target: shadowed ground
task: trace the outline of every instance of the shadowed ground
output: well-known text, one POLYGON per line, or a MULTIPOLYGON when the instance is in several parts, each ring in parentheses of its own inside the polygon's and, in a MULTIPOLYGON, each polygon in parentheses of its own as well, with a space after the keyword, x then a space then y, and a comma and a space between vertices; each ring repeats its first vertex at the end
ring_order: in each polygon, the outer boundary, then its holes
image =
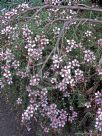
MULTIPOLYGON (((6 103, 4 98, 0 97, 0 136, 36 136, 35 131, 37 130, 35 129, 30 132, 29 132, 25 129, 26 128, 22 129, 19 127, 20 126, 17 122, 15 118, 16 118, 16 113, 11 110, 10 105, 6 103)), ((33 128, 37 128, 35 127, 33 126, 33 128)))
POLYGON ((21 136, 19 134, 18 127, 17 123, 15 119, 15 113, 12 112, 9 105, 7 104, 6 103, 4 99, 0 97, 0 136, 21 136))

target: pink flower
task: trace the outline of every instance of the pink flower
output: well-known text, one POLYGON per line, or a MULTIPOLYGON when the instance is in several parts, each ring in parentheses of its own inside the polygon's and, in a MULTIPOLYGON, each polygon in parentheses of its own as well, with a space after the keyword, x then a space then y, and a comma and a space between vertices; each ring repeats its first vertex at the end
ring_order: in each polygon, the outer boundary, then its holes
POLYGON ((98 42, 98 44, 101 48, 102 46, 102 39, 99 39, 98 42))
POLYGON ((48 133, 49 132, 49 128, 45 127, 44 130, 45 133, 48 133))
POLYGON ((49 4, 49 0, 44 0, 44 4, 49 4))
POLYGON ((37 86, 38 85, 40 81, 40 77, 37 75, 36 75, 32 77, 30 81, 30 85, 33 86, 37 86))

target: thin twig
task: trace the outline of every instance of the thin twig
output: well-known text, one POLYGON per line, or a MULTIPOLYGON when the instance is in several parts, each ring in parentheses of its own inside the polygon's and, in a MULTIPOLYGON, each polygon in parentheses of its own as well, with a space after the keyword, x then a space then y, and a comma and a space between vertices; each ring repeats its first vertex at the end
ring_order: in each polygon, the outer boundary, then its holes
POLYGON ((98 12, 102 12, 102 9, 100 8, 96 8, 90 7, 86 5, 85 7, 85 4, 83 8, 83 5, 77 6, 79 5, 75 6, 59 6, 49 5, 45 5, 43 6, 38 6, 31 8, 24 12, 35 10, 40 9, 42 9, 38 11, 40 11, 45 8, 46 9, 53 8, 62 9, 66 9, 79 10, 93 11, 98 12))
MULTIPOLYGON (((83 8, 83 5, 78 5, 80 6, 76 5, 78 6, 60 6, 48 5, 44 5, 42 6, 36 6, 32 8, 30 8, 26 10, 25 11, 20 13, 19 16, 20 16, 25 13, 29 11, 33 11, 38 10, 34 13, 33 17, 34 16, 36 15, 44 9, 56 8, 57 9, 65 9, 78 10, 88 11, 101 12, 102 14, 102 9, 101 8, 97 8, 89 7, 86 5, 85 7, 85 4, 83 8)), ((8 23, 14 20, 16 17, 12 18, 11 18, 8 23)), ((2 22, 2 16, 0 16, 0 22, 2 22)), ((7 25, 7 24, 6 23, 6 25, 7 25)))
POLYGON ((47 24, 45 27, 49 27, 51 25, 56 22, 63 21, 63 22, 68 21, 73 21, 71 22, 79 21, 84 22, 97 23, 102 23, 102 20, 91 19, 85 18, 75 18, 63 19, 59 18, 57 19, 56 19, 47 24))
POLYGON ((64 23, 64 24, 62 29, 59 35, 55 46, 48 56, 43 65, 42 66, 41 70, 37 73, 39 73, 43 70, 46 64, 50 58, 53 53, 53 52, 57 50, 58 51, 57 49, 59 45, 60 40, 64 32, 66 25, 67 27, 69 23, 70 26, 71 22, 67 21, 64 23))

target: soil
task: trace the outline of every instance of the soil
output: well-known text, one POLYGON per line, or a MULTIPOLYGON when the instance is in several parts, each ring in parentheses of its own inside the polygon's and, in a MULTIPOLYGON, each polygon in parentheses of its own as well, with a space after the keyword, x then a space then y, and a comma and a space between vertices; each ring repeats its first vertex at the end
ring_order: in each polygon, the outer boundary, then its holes
POLYGON ((6 101, 3 97, 0 96, 0 136, 36 136, 35 131, 36 129, 33 130, 29 132, 28 133, 27 129, 23 128, 20 127, 19 121, 17 121, 17 116, 16 112, 14 112, 11 108, 11 107, 6 101))
POLYGON ((4 98, 0 97, 0 136, 20 136, 19 133, 18 129, 18 125, 15 119, 15 113, 11 111, 13 110, 10 109, 10 106, 6 103, 4 98))

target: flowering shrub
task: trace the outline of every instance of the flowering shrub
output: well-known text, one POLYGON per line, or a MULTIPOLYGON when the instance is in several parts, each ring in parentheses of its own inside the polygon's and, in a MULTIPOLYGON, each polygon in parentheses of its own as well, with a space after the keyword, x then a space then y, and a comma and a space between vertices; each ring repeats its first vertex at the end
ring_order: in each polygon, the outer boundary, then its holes
MULTIPOLYGON (((99 82, 101 85, 102 65, 102 55, 101 57, 102 49, 102 37, 100 29, 102 29, 97 23, 102 23, 102 21, 97 19, 92 19, 84 18, 85 14, 75 8, 73 11, 73 6, 70 6, 68 9, 63 6, 61 7, 55 7, 52 5, 42 6, 41 8, 37 7, 31 7, 27 4, 21 4, 16 8, 12 10, 7 12, 2 16, 0 18, 1 23, 0 46, 0 89, 2 93, 6 93, 8 97, 13 98, 13 102, 17 105, 22 105, 23 111, 21 119, 21 123, 30 129, 30 124, 32 121, 32 117, 36 121, 40 122, 40 126, 45 133, 52 132, 56 133, 61 132, 67 127, 69 134, 72 129, 75 131, 79 130, 78 125, 81 132, 81 126, 85 130, 89 131, 89 130, 94 128, 93 125, 90 129, 90 125, 92 122, 100 134, 102 131, 102 87, 99 86, 99 82), (91 121, 87 120, 92 117, 91 121)), ((56 2, 60 5, 59 1, 54 2, 50 3, 55 5, 56 2)), ((91 10, 86 8, 87 12, 91 10)), ((87 17, 90 14, 87 13, 87 17)), ((98 16, 101 16, 98 12, 98 16)))

